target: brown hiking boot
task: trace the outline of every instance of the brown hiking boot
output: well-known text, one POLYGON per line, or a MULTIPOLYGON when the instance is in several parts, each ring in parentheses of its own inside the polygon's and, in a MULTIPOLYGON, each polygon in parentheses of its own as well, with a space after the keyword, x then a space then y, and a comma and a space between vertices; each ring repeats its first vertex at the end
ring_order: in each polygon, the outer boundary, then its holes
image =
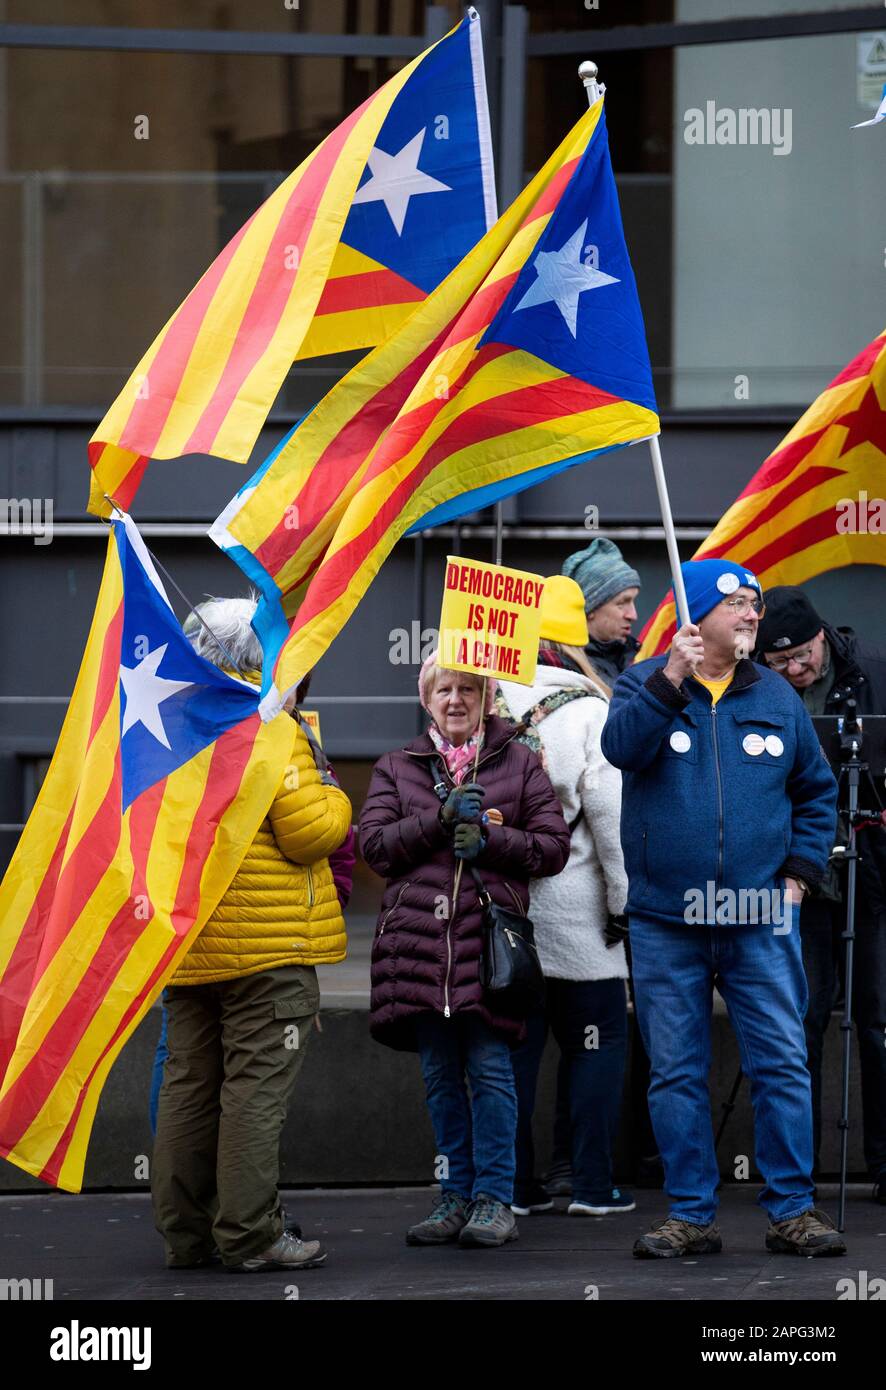
POLYGON ((846 1255, 845 1242, 828 1217, 820 1210, 808 1209, 796 1217, 777 1223, 770 1223, 765 1240, 766 1248, 773 1253, 790 1253, 808 1257, 846 1255))
POLYGON ((640 1258, 672 1258, 690 1254, 719 1253, 722 1249, 721 1236, 715 1223, 705 1226, 670 1217, 657 1227, 648 1232, 636 1241, 633 1248, 634 1256, 640 1258))

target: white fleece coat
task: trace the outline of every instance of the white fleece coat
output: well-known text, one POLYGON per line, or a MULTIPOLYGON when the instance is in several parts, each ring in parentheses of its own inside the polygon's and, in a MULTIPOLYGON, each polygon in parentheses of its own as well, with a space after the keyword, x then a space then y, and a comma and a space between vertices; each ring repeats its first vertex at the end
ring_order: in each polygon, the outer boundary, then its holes
MULTIPOLYGON (((548 772, 569 824, 581 808, 584 813, 572 836, 571 854, 566 866, 558 876, 532 881, 530 914, 544 975, 577 981, 628 977, 624 946, 606 947, 603 932, 609 912, 622 913, 628 894, 620 840, 621 774, 604 759, 599 742, 607 715, 609 702, 600 693, 572 701, 544 717, 536 727, 545 752, 548 772)), ((560 668, 538 666, 533 687, 507 682, 498 682, 513 717, 519 720, 547 695, 568 688, 598 689, 585 675, 560 668)))

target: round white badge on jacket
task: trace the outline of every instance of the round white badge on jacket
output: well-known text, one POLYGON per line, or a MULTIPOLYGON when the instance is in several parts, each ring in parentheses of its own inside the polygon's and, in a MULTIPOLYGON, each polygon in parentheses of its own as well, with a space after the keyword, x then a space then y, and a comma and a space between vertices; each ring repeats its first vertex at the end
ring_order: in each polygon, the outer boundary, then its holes
POLYGON ((745 752, 752 756, 758 756, 763 752, 766 746, 766 742, 760 734, 756 733, 750 733, 743 738, 742 746, 745 752))
POLYGON ((781 756, 784 751, 784 744, 780 737, 776 735, 768 735, 765 739, 765 748, 768 753, 775 757, 781 756))
POLYGON ((688 751, 691 746, 691 740, 688 734, 683 731, 675 731, 670 736, 669 743, 671 748, 678 753, 683 753, 688 751))

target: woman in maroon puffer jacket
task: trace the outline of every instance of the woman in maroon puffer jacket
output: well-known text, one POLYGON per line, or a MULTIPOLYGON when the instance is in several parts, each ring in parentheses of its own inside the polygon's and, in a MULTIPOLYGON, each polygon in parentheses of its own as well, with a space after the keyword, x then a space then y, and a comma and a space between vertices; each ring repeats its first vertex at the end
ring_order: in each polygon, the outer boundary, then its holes
POLYGON ((522 1039, 523 1023, 489 1012, 481 988, 482 914, 470 867, 477 867, 495 903, 524 915, 529 909, 529 880, 559 873, 569 856, 569 835, 556 794, 535 753, 516 740, 516 728, 491 714, 480 729, 482 682, 478 677, 438 667, 434 655, 423 665, 419 685, 422 703, 433 718, 428 733, 376 763, 360 822, 360 844, 366 862, 387 881, 372 954, 370 1031, 380 1043, 419 1053, 437 1145, 443 1197, 429 1217, 406 1233, 409 1244, 499 1245, 517 1236, 512 1212, 516 1099, 509 1047, 522 1039), (465 862, 456 903, 451 906, 458 860, 465 862), (480 750, 476 784, 471 780, 479 738, 480 750))

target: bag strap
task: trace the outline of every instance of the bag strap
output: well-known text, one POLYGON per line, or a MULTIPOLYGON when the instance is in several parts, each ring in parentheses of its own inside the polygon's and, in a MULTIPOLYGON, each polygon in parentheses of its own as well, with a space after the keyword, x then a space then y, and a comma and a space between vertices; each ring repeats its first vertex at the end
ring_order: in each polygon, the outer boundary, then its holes
POLYGON ((569 688, 554 691, 542 698, 517 725, 518 731, 522 733, 531 728, 535 728, 545 718, 560 708, 576 699, 593 697, 598 698, 595 693, 583 688, 569 688))
MULTIPOLYGON (((555 691, 545 697, 531 710, 529 718, 524 720, 521 727, 535 727, 545 718, 558 709, 578 698, 586 697, 603 698, 602 694, 581 688, 569 688, 555 691)), ((578 813, 567 825, 570 836, 575 832, 583 817, 583 808, 580 807, 578 813)))
POLYGON ((292 716, 305 734, 312 754, 315 765, 322 778, 327 778, 331 779, 332 775, 329 771, 329 762, 313 731, 303 718, 298 708, 294 707, 292 711, 292 716))

